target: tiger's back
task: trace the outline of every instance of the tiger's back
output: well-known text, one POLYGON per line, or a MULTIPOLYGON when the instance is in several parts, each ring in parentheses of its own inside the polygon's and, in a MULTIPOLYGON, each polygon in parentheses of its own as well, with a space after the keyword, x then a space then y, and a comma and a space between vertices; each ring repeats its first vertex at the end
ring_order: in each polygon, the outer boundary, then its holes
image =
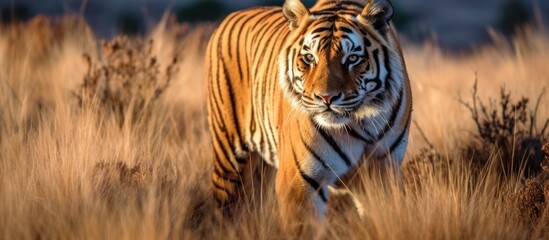
POLYGON ((258 152, 266 162, 278 168, 276 186, 281 215, 284 220, 299 218, 312 212, 320 218, 324 213, 328 198, 328 187, 358 168, 364 159, 371 158, 401 162, 405 151, 411 114, 411 91, 402 54, 394 32, 389 22, 393 9, 388 0, 320 0, 310 11, 298 0, 286 0, 284 7, 270 7, 249 9, 231 14, 221 24, 210 40, 207 53, 209 126, 214 150, 214 168, 212 179, 215 197, 222 206, 238 200, 238 192, 242 183, 242 172, 247 163, 251 152, 258 152))
MULTIPOLYGON (((209 123, 211 132, 225 136, 233 142, 214 142, 215 151, 227 157, 217 160, 223 162, 241 162, 251 151, 260 153, 266 162, 274 166, 278 166, 276 154, 277 132, 275 128, 279 111, 274 111, 282 99, 282 93, 278 85, 278 71, 276 67, 278 56, 281 46, 288 34, 287 22, 282 13, 282 7, 261 7, 232 13, 221 24, 210 40, 207 52, 208 86, 208 105, 210 116, 209 123), (229 151, 235 152, 235 156, 227 156, 229 151)), ((229 164, 216 163, 216 171, 222 171, 236 173, 238 169, 230 168, 229 164)))

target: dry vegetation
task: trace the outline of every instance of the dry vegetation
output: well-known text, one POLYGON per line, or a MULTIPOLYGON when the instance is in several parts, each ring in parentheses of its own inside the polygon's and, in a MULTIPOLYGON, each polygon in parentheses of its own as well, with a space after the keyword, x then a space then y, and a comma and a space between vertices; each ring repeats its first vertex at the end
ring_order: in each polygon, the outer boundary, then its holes
MULTIPOLYGON (((232 222, 221 221, 210 195, 211 150, 205 116, 203 53, 207 39, 213 29, 211 25, 192 26, 163 21, 147 39, 141 40, 122 38, 102 43, 95 38, 85 23, 76 17, 53 20, 40 16, 27 23, 0 27, 0 238, 5 239, 132 239, 215 238, 269 239, 286 237, 281 234, 268 166, 259 167, 267 177, 257 178, 247 196, 242 215, 232 222)), ((365 168, 352 187, 367 210, 366 219, 359 219, 352 208, 334 201, 328 220, 331 226, 323 229, 319 236, 332 239, 540 239, 549 236, 549 174, 548 145, 544 161, 541 146, 548 139, 549 97, 537 98, 549 84, 549 36, 543 31, 525 30, 510 42, 494 35, 494 44, 479 48, 467 55, 447 54, 428 44, 419 47, 405 46, 405 52, 414 92, 414 121, 408 157, 401 177, 383 169, 365 168)))

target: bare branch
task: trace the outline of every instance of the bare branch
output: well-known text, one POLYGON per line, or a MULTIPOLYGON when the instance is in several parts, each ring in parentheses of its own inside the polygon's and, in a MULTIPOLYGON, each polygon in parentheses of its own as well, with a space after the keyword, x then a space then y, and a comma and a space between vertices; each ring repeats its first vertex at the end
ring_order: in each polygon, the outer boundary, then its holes
POLYGON ((423 130, 419 125, 416 120, 413 120, 413 122, 416 127, 420 133, 420 134, 424 140, 428 145, 430 149, 434 148, 434 146, 429 140, 426 136, 426 135, 423 130))

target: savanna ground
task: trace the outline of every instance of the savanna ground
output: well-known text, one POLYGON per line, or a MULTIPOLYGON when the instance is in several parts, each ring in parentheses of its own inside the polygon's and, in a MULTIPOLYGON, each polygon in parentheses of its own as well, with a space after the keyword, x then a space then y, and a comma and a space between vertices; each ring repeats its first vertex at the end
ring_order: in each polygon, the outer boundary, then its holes
MULTIPOLYGON (((176 24, 165 20, 143 40, 125 38, 104 42, 95 38, 87 25, 78 18, 69 16, 59 20, 37 17, 29 22, 0 27, 0 239, 125 239, 222 238, 258 239, 285 238, 278 221, 271 171, 267 166, 256 166, 266 177, 254 177, 240 216, 230 222, 221 220, 210 195, 211 147, 207 129, 203 56, 208 37, 215 26, 176 24)), ((344 200, 333 200, 326 226, 319 234, 320 238, 339 239, 543 239, 549 237, 549 170, 541 148, 548 139, 549 96, 538 98, 549 85, 549 35, 541 30, 521 30, 512 40, 495 35, 493 44, 475 49, 467 54, 449 54, 430 44, 415 46, 403 44, 414 95, 413 123, 408 154, 400 177, 380 166, 365 166, 350 186, 367 210, 362 220, 344 200)))

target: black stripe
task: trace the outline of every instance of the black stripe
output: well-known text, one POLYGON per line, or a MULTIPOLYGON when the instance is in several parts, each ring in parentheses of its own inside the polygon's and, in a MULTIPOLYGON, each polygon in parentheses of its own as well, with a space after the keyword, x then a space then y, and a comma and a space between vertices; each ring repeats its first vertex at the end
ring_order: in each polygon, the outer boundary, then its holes
MULTIPOLYGON (((244 88, 250 88, 251 78, 252 80, 251 73, 251 67, 249 63, 250 59, 248 54, 250 47, 248 47, 250 42, 250 37, 251 27, 249 27, 244 37, 245 41, 244 42, 244 47, 246 54, 244 54, 244 64, 246 72, 246 77, 242 76, 242 79, 246 79, 245 83, 244 88)), ((249 117, 248 128, 246 129, 249 129, 251 133, 255 132, 255 122, 253 118, 254 117, 250 118, 249 117)), ((250 104, 249 109, 249 114, 253 114, 254 108, 253 104, 250 104)), ((248 152, 250 150, 247 145, 245 151, 248 152)), ((242 67, 240 63, 239 65, 239 69, 243 68, 242 67)), ((240 51, 238 55, 240 59, 240 51)))
POLYGON ((382 92, 378 93, 371 101, 373 104, 377 104, 381 105, 383 102, 385 98, 385 94, 384 96, 382 92))
POLYGON ((351 49, 354 48, 354 44, 355 44, 351 38, 351 37, 347 35, 343 35, 340 37, 348 40, 352 43, 350 44, 352 44, 351 49))
POLYGON ((371 31, 371 29, 369 28, 361 28, 367 33, 363 35, 366 35, 371 37, 373 41, 380 43, 382 42, 380 38, 378 37, 379 36, 373 33, 378 31, 371 31))
MULTIPOLYGON (((369 53, 367 49, 365 49, 363 57, 366 59, 369 59, 370 57, 369 53)), ((367 71, 369 71, 371 67, 370 68, 370 64, 368 64, 367 67, 367 71)), ((365 71, 364 73, 366 73, 365 71)))
POLYGON ((336 18, 337 17, 336 12, 332 11, 325 10, 321 10, 314 13, 314 17, 318 18, 316 19, 327 18, 326 21, 333 22, 336 18))
MULTIPOLYGON (((292 66, 290 61, 292 60, 292 62, 293 62, 295 58, 296 50, 292 48, 290 53, 288 48, 288 50, 284 50, 286 54, 289 54, 287 60, 287 64, 286 68, 284 72, 285 76, 285 79, 289 80, 292 86, 295 84, 295 79, 290 79, 290 76, 288 76, 288 72, 292 72, 291 76, 295 75, 293 73, 293 66, 292 66)), ((292 88, 291 90, 293 90, 292 88)))
MULTIPOLYGON (((261 33, 265 31, 261 31, 266 27, 269 27, 270 25, 269 23, 265 23, 264 21, 269 18, 270 18, 275 15, 280 13, 283 11, 279 8, 275 9, 273 9, 269 12, 256 21, 254 27, 260 25, 258 24, 262 24, 262 27, 255 33, 261 33)), ((257 35, 257 34, 252 39, 253 42, 255 42, 257 35)), ((278 16, 279 18, 283 16, 278 16)))
POLYGON ((345 18, 339 18, 339 22, 341 22, 351 26, 354 29, 359 29, 362 27, 358 25, 358 23, 351 21, 345 18))
POLYGON ((403 93, 402 89, 400 89, 399 94, 397 101, 392 107, 392 113, 388 121, 383 129, 377 137, 378 140, 380 140, 394 125, 400 109, 403 103, 403 93))
POLYGON ((312 188, 317 192, 322 201, 326 203, 328 201, 326 196, 320 184, 313 178, 307 175, 301 168, 299 163, 297 159, 297 156, 294 149, 292 147, 292 152, 296 166, 300 175, 310 186, 312 188))
MULTIPOLYGON (((234 30, 237 25, 238 25, 242 28, 239 24, 242 19, 247 15, 244 14, 238 14, 238 18, 235 21, 231 22, 232 24, 230 27, 230 29, 228 35, 227 40, 229 43, 232 42, 232 36, 235 31, 234 30)), ((228 45, 227 48, 229 58, 232 58, 232 50, 233 44, 226 44, 228 45)), ((237 44, 236 44, 238 47, 239 41, 238 43, 239 39, 237 36, 237 44)), ((238 50, 237 48, 237 52, 238 54, 238 50)))
POLYGON ((340 148, 334 139, 327 133, 321 128, 319 128, 318 131, 321 135, 326 141, 341 158, 345 163, 348 166, 346 167, 351 167, 351 162, 349 158, 346 155, 340 148))
POLYGON ((244 145, 242 141, 241 136, 239 120, 237 114, 237 107, 234 94, 235 94, 232 88, 232 82, 228 74, 227 66, 223 64, 223 67, 224 73, 226 77, 226 83, 228 93, 229 91, 230 100, 230 104, 233 122, 235 126, 236 136, 238 139, 241 147, 244 145))
MULTIPOLYGON (((219 143, 220 147, 224 148, 223 149, 223 152, 226 153, 225 150, 225 148, 221 141, 220 132, 219 133, 217 129, 218 127, 222 134, 223 132, 223 139, 228 139, 227 132, 225 131, 221 131, 222 130, 220 126, 213 124, 212 125, 214 126, 211 126, 211 132, 212 130, 215 134, 215 136, 211 136, 217 138, 214 140, 218 140, 215 142, 219 143)), ((224 157, 228 158, 227 156, 224 157)))
POLYGON ((312 30, 310 29, 323 28, 320 26, 327 24, 323 21, 313 21, 315 22, 310 22, 308 26, 306 27, 302 33, 302 35, 306 32, 312 30))
POLYGON ((384 55, 384 63, 388 74, 387 77, 385 81, 386 89, 391 89, 391 82, 393 81, 391 77, 391 70, 390 61, 390 57, 388 53, 388 50, 386 46, 382 46, 382 50, 384 55))
POLYGON ((335 13, 342 10, 346 10, 346 8, 341 6, 333 6, 335 7, 331 7, 329 8, 323 9, 320 11, 316 13, 315 12, 315 16, 317 14, 326 14, 330 13, 333 14, 337 14, 335 13))
POLYGON ((319 40, 319 49, 325 49, 327 46, 327 44, 330 44, 332 39, 332 38, 328 36, 324 37, 319 40))
MULTIPOLYGON (((332 44, 332 47, 333 51, 338 53, 341 52, 341 46, 342 48, 341 44, 332 44)), ((338 37, 334 37, 333 39, 332 37, 332 41, 336 42, 340 42, 340 39, 338 37)))
MULTIPOLYGON (((260 133, 259 135, 260 137, 258 145, 259 149, 260 154, 261 153, 265 152, 266 145, 265 142, 265 133, 264 124, 260 123, 258 123, 259 128, 258 128, 260 133)), ((255 114, 254 112, 254 119, 261 119, 259 116, 261 112, 260 111, 261 107, 259 107, 258 112, 257 110, 255 114)), ((255 84, 258 85, 260 84, 255 84)))
MULTIPOLYGON (((224 47, 223 41, 222 40, 229 24, 231 23, 234 18, 238 16, 238 14, 232 14, 224 21, 225 23, 226 24, 219 28, 220 30, 219 35, 217 35, 217 55, 218 60, 222 63, 218 65, 223 65, 222 55, 223 57, 222 51, 224 47)), ((222 104, 224 104, 224 100, 223 95, 219 94, 221 101, 222 104)), ((218 66, 217 73, 217 79, 219 79, 220 70, 218 66)), ((218 92, 220 92, 219 87, 219 83, 217 87, 218 88, 218 92)))
MULTIPOLYGON (((220 70, 220 65, 224 65, 223 64, 221 57, 222 56, 221 47, 222 43, 220 43, 220 35, 217 39, 218 43, 216 59, 215 60, 212 58, 210 59, 213 64, 213 61, 217 61, 217 63, 215 66, 216 75, 216 79, 215 83, 214 81, 210 82, 213 84, 214 82, 216 85, 216 90, 217 94, 214 94, 214 96, 219 96, 221 103, 222 104, 224 104, 224 99, 219 83, 221 68, 220 70)), ((211 66, 214 66, 212 63, 211 66)))
MULTIPOLYGON (((229 163, 230 169, 226 167, 224 163, 223 165, 223 159, 219 158, 215 158, 215 160, 223 172, 229 173, 233 173, 239 175, 240 173, 241 172, 237 171, 235 166, 231 163, 231 159, 227 156, 227 153, 223 150, 225 149, 218 149, 214 146, 214 151, 217 149, 217 150, 222 152, 224 157, 225 157, 225 160, 229 163)), ((221 144, 219 141, 218 142, 218 144, 221 144)), ((223 148, 223 146, 219 146, 222 148, 223 148)))
POLYGON ((367 138, 362 136, 351 127, 347 127, 347 130, 351 136, 362 141, 367 143, 368 144, 373 144, 373 141, 368 139, 367 138))
MULTIPOLYGON (((215 161, 219 166, 223 172, 231 173, 230 172, 232 171, 228 169, 225 165, 221 163, 222 160, 218 158, 215 158, 215 161)), ((214 167, 215 169, 215 166, 214 167)))
POLYGON ((368 131, 367 129, 363 129, 366 134, 370 139, 374 139, 374 138, 373 134, 368 131))
MULTIPOLYGON (((221 125, 219 126, 221 131, 225 133, 226 131, 226 125, 225 120, 223 116, 222 112, 220 108, 220 105, 216 102, 212 103, 214 104, 215 110, 220 116, 219 115, 221 125)), ((214 100, 216 99, 215 94, 216 93, 212 93, 214 96, 214 100)), ((219 81, 218 79, 217 81, 219 81)))
MULTIPOLYGON (((270 96, 271 103, 267 103, 266 108, 267 110, 269 107, 274 108, 275 104, 275 96, 274 96, 276 88, 272 86, 278 86, 279 72, 277 66, 278 58, 280 53, 282 42, 286 39, 288 28, 283 26, 287 24, 284 18, 281 17, 282 21, 279 25, 275 26, 276 30, 273 40, 268 47, 271 51, 269 55, 269 61, 267 67, 266 76, 273 76, 266 79, 268 90, 267 95, 270 96)), ((278 145, 278 139, 274 135, 275 129, 272 128, 276 126, 273 124, 269 124, 268 126, 271 133, 272 141, 274 142, 274 146, 271 143, 269 149, 271 154, 274 155, 276 150, 272 148, 277 145, 278 145)), ((271 115, 267 114, 267 120, 271 123, 271 115)))
POLYGON ((323 35, 320 33, 317 33, 313 34, 308 35, 313 39, 315 39, 320 37, 323 35))
MULTIPOLYGON (((241 158, 235 157, 237 162, 240 164, 246 164, 247 162, 245 158, 241 158)), ((243 151, 245 151, 244 149, 243 151)))
MULTIPOLYGON (((277 55, 273 56, 273 49, 276 45, 277 41, 280 37, 280 35, 283 31, 280 29, 285 22, 281 22, 278 26, 274 27, 276 35, 271 38, 275 40, 276 41, 271 41, 267 42, 263 49, 261 56, 261 57, 263 61, 263 57, 267 54, 266 50, 270 50, 267 57, 268 61, 266 67, 267 68, 265 72, 265 79, 264 83, 267 83, 268 79, 272 76, 269 75, 271 68, 275 68, 272 64, 273 59, 277 58, 278 56, 277 55)), ((266 92, 267 87, 271 86, 267 86, 262 88, 262 96, 266 98, 265 90, 266 92)))
POLYGON ((220 27, 221 31, 220 31, 218 36, 221 38, 223 38, 223 36, 226 30, 227 30, 227 26, 232 23, 232 20, 236 17, 240 15, 235 13, 227 17, 227 18, 224 22, 226 23, 220 27))
MULTIPOLYGON (((266 100, 267 96, 272 96, 272 93, 268 94, 265 92, 267 89, 273 90, 273 86, 277 83, 269 84, 273 79, 277 79, 278 71, 275 70, 274 77, 270 76, 272 68, 273 70, 278 65, 274 64, 277 62, 278 54, 273 54, 274 52, 273 48, 280 46, 279 42, 281 38, 281 34, 283 33, 281 26, 286 22, 281 22, 278 26, 274 28, 279 32, 274 32, 277 34, 272 38, 276 41, 272 41, 263 48, 270 50, 268 58, 267 69, 265 73, 266 78, 264 82, 267 85, 263 87, 263 96, 266 100)), ((277 139, 274 136, 273 124, 267 124, 268 130, 269 131, 268 136, 272 137, 268 139, 273 142, 276 147, 277 143, 277 139)), ((264 106, 267 113, 266 116, 266 120, 271 123, 270 115, 268 114, 269 110, 269 106, 271 106, 275 103, 268 103, 264 106)), ((275 150, 271 144, 269 144, 269 150, 272 156, 275 150)), ((271 97, 271 101, 275 98, 271 97)))
MULTIPOLYGON (((228 155, 223 143, 222 144, 221 139, 218 132, 214 127, 212 130, 214 132, 215 136, 215 140, 219 147, 218 151, 222 151, 221 152, 225 160, 228 161, 231 167, 233 173, 237 174, 241 174, 240 173, 237 169, 231 162, 231 160, 229 156, 228 155)), ((220 158, 215 158, 218 162, 225 172, 232 172, 224 166, 221 161, 223 160, 220 158)), ((214 144, 214 150, 217 149, 214 144)))
POLYGON ((240 184, 240 180, 232 179, 226 176, 222 173, 218 169, 214 167, 214 174, 223 180, 226 181, 230 182, 234 184, 240 184))
MULTIPOLYGON (((260 45, 261 44, 265 41, 262 41, 269 31, 270 30, 264 30, 265 27, 273 27, 273 24, 269 23, 263 23, 263 24, 259 30, 256 32, 260 34, 259 35, 257 34, 253 37, 252 42, 254 42, 254 45, 260 45), (257 40, 257 44, 256 44, 256 40, 257 40)), ((256 48, 252 57, 256 57, 260 47, 256 47, 256 48)), ((274 22, 278 21, 281 19, 285 20, 284 19, 283 17, 278 17, 278 18, 274 20, 274 22)), ((271 13, 273 14, 269 14, 269 17, 275 14, 276 13, 271 13)), ((259 65, 259 60, 258 63, 259 65)))
POLYGON ((222 132, 225 132, 226 130, 221 116, 219 116, 221 113, 219 107, 219 106, 216 101, 215 94, 211 89, 211 80, 209 84, 209 95, 208 99, 210 110, 210 118, 214 117, 213 118, 213 120, 212 124, 217 124, 222 132))
POLYGON ((351 101, 345 102, 345 101, 341 104, 339 105, 342 107, 352 107, 359 103, 363 101, 363 99, 356 99, 351 101))
POLYGON ((352 30, 349 28, 342 26, 337 29, 340 31, 342 31, 346 33, 354 33, 353 30, 352 30))
POLYGON ((326 163, 322 158, 322 157, 317 154, 306 142, 302 134, 301 126, 302 125, 298 124, 298 130, 300 135, 301 141, 307 150, 317 161, 321 163, 321 164, 325 169, 329 169, 329 167, 326 163))
POLYGON ((345 16, 345 15, 354 17, 358 15, 359 13, 361 13, 356 10, 348 9, 346 10, 337 11, 339 12, 337 14, 340 16, 345 16))
POLYGON ((376 49, 371 53, 373 53, 374 61, 376 64, 376 75, 378 79, 380 75, 380 66, 379 55, 379 51, 380 50, 376 49))
POLYGON ((372 45, 371 41, 367 38, 365 34, 364 34, 365 36, 363 38, 364 43, 366 47, 370 47, 372 45))
MULTIPOLYGON (((257 51, 260 49, 262 49, 261 55, 257 59, 257 63, 258 65, 262 63, 263 63, 266 52, 268 50, 267 46, 262 47, 257 47, 255 52, 254 53, 254 57, 256 57, 257 51)), ((274 29, 273 32, 273 34, 277 32, 276 31, 282 32, 280 28, 286 24, 287 24, 286 20, 281 18, 276 21, 281 21, 275 26, 271 25, 272 29, 274 29)), ((265 34, 270 32, 268 29, 267 31, 263 31, 265 32, 258 41, 259 43, 257 44, 261 44, 264 43, 264 37, 272 38, 272 34, 265 34)), ((269 42, 267 40, 266 45, 268 45, 269 42)), ((267 67, 271 67, 273 66, 269 66, 267 67)))
POLYGON ((392 153, 398 146, 402 140, 407 130, 407 128, 405 128, 400 134, 396 141, 391 145, 389 153, 392 154, 392 153))
POLYGON ((330 31, 331 29, 331 27, 321 27, 319 28, 318 28, 312 31, 311 34, 314 34, 326 31, 330 31))
MULTIPOLYGON (((244 52, 240 50, 241 44, 241 40, 240 42, 242 32, 247 23, 257 15, 251 15, 251 16, 243 21, 240 25, 239 30, 237 35, 236 52, 236 62, 239 63, 241 62, 241 52, 244 52)), ((242 65, 243 64, 237 64, 238 68, 239 76, 239 80, 244 80, 242 65)), ((244 48, 246 48, 247 37, 250 31, 246 31, 246 37, 243 39, 246 39, 243 44, 244 44, 244 48)), ((245 57, 246 63, 245 65, 246 69, 248 68, 247 63, 247 57, 245 57)), ((229 52, 229 57, 231 56, 231 52, 229 52)), ((229 40, 230 42, 230 37, 229 40)))
POLYGON ((230 195, 228 189, 225 188, 225 186, 222 186, 218 183, 214 181, 212 181, 213 185, 213 186, 219 190, 223 191, 224 192, 228 194, 226 195, 230 195))
POLYGON ((390 148, 390 152, 392 155, 392 153, 400 143, 402 140, 404 136, 408 130, 410 124, 411 110, 408 114, 406 127, 404 128, 395 142, 394 141, 390 148))
MULTIPOLYGON (((279 12, 280 11, 276 11, 267 14, 262 17, 255 23, 260 24, 264 21, 264 20, 270 17, 279 12)), ((258 33, 263 34, 266 32, 262 30, 270 25, 266 23, 263 23, 261 27, 255 32, 258 33)), ((252 42, 255 43, 257 39, 258 36, 260 35, 256 34, 252 37, 252 42)))

